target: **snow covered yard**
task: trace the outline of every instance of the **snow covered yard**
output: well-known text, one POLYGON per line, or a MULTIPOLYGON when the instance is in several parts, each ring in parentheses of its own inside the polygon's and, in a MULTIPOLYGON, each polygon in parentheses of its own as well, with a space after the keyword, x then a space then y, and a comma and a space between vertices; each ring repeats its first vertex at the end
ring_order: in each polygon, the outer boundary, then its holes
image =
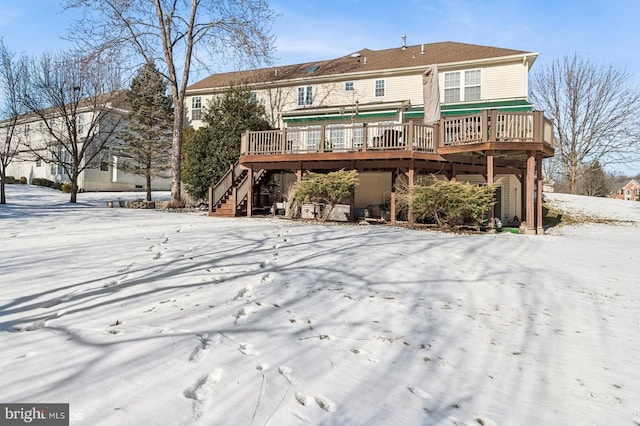
POLYGON ((557 227, 541 237, 509 234, 458 235, 381 226, 312 225, 269 218, 218 219, 203 214, 104 208, 110 194, 79 194, 80 206, 67 205, 67 195, 42 188, 9 185, 7 206, 0 206, 0 226, 3 243, 0 249, 0 402, 69 402, 73 424, 108 425, 264 425, 324 424, 329 425, 492 425, 629 425, 640 424, 640 334, 640 290, 638 286, 640 203, 552 194, 547 199, 560 210, 619 222, 557 227))

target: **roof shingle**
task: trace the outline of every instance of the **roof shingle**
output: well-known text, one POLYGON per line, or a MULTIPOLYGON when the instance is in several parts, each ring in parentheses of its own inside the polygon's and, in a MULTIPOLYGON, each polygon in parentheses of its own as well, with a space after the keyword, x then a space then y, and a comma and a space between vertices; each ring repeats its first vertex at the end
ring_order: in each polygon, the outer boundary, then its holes
POLYGON ((400 47, 381 50, 362 49, 356 52, 334 59, 251 70, 214 74, 189 86, 188 91, 230 86, 231 84, 248 83, 269 83, 313 76, 316 77, 377 70, 407 68, 421 66, 495 58, 532 53, 525 51, 447 41, 428 44, 408 46, 404 49, 400 47))

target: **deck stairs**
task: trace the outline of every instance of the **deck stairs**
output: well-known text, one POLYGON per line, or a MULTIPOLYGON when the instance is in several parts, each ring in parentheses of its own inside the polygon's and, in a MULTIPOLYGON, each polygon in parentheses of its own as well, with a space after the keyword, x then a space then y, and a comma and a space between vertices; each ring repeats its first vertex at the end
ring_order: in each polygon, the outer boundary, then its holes
MULTIPOLYGON (((249 189, 248 169, 241 167, 237 161, 229 169, 221 179, 213 186, 209 190, 209 216, 222 217, 234 217, 246 215, 249 189)), ((266 170, 261 170, 254 174, 254 186, 260 185, 267 176, 266 170)))

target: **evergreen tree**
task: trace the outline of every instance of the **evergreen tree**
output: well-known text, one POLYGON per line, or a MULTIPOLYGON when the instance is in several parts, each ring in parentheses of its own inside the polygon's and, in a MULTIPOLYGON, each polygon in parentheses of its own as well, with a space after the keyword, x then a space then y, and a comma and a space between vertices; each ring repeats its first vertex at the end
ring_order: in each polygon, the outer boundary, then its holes
POLYGON ((157 177, 168 177, 168 172, 171 168, 172 131, 173 115, 171 101, 167 94, 167 82, 151 62, 144 65, 133 79, 128 96, 131 106, 131 113, 129 117, 128 129, 123 133, 123 138, 127 143, 123 151, 130 159, 125 164, 125 170, 146 177, 146 200, 151 202, 152 178, 157 177))
POLYGON ((222 94, 211 101, 203 115, 203 120, 207 125, 197 130, 193 136, 185 141, 186 148, 184 152, 185 157, 183 161, 183 177, 188 193, 193 197, 199 199, 206 199, 208 195, 208 188, 216 183, 226 172, 231 164, 235 163, 239 159, 240 153, 241 135, 248 130, 266 130, 271 127, 266 119, 264 106, 250 99, 250 90, 244 87, 230 87, 222 94))
POLYGON ((584 168, 582 175, 582 193, 583 195, 599 197, 606 197, 610 194, 611 190, 610 190, 607 177, 598 160, 597 160, 584 168))

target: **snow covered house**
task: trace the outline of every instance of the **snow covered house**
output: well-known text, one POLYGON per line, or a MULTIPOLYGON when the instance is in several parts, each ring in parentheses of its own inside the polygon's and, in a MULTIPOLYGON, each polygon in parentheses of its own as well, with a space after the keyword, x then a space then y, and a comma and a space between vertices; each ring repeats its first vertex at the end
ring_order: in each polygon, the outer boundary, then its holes
POLYGON ((423 175, 431 174, 481 185, 499 182, 495 207, 488 219, 498 218, 504 223, 521 223, 521 229, 533 233, 542 231, 542 159, 554 155, 552 122, 528 102, 528 72, 539 54, 525 51, 452 42, 442 42, 407 46, 404 37, 401 47, 381 50, 363 49, 338 58, 293 65, 211 75, 187 88, 186 119, 196 128, 202 125, 201 114, 208 101, 231 85, 242 84, 249 86, 256 101, 264 103, 275 131, 249 132, 243 136, 240 160, 210 192, 210 215, 251 215, 253 210, 281 200, 290 184, 301 179, 305 171, 358 170, 360 183, 348 209, 351 219, 365 212, 381 210, 393 223, 396 219, 396 187, 402 183, 411 186, 423 175))
MULTIPOLYGON (((144 176, 128 172, 124 166, 127 160, 127 156, 123 149, 125 143, 120 136, 124 126, 124 117, 129 113, 125 103, 88 99, 65 105, 57 105, 39 113, 29 113, 18 117, 14 126, 10 119, 0 122, 0 138, 4 138, 8 131, 13 131, 13 143, 18 145, 17 153, 7 168, 7 176, 12 176, 17 179, 26 178, 27 183, 31 184, 34 178, 46 179, 58 183, 66 183, 70 181, 65 169, 70 167, 75 150, 80 150, 84 144, 89 144, 80 166, 83 170, 78 174, 78 191, 143 191, 146 187, 146 180, 144 176), (59 111, 67 107, 71 112, 64 116, 59 111)), ((153 180, 152 186, 154 190, 170 190, 170 178, 158 178, 153 180)), ((123 94, 113 94, 113 99, 123 94)))

